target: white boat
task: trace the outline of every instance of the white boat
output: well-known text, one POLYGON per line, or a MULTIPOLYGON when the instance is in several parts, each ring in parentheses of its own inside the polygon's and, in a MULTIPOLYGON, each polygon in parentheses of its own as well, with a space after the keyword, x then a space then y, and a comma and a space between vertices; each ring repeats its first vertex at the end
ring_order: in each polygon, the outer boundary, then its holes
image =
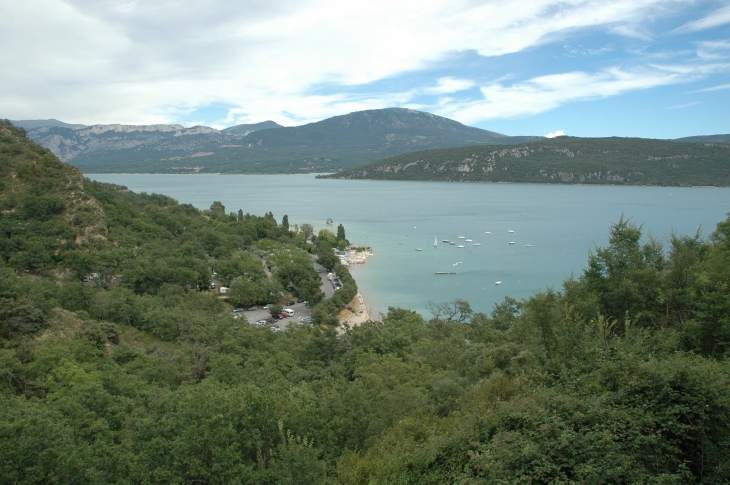
POLYGON ((448 243, 451 245, 455 245, 456 243, 452 241, 448 243))
POLYGON ((470 239, 465 239, 465 242, 471 242, 474 240, 470 239))
POLYGON ((436 236, 434 240, 433 246, 435 247, 439 246, 438 245, 436 236))
POLYGON ((421 251, 423 250, 420 248, 416 248, 415 250, 420 252, 421 251))
POLYGON ((462 245, 458 245, 457 248, 463 248, 466 246, 462 245))
POLYGON ((447 243, 447 245, 450 241, 447 239, 442 240, 443 243, 447 243))
POLYGON ((493 284, 497 285, 501 285, 502 283, 501 281, 497 281, 493 284))
POLYGON ((489 231, 485 231, 485 234, 491 235, 492 233, 489 231))
POLYGON ((475 242, 474 241, 473 246, 481 246, 481 243, 477 242, 475 242))
POLYGON ((465 239, 465 236, 461 235, 460 236, 459 234, 458 239, 465 239))
POLYGON ((532 244, 525 244, 524 247, 532 247, 532 244))
POLYGON ((514 245, 517 244, 513 241, 509 242, 510 245, 514 245))
POLYGON ((511 229, 510 230, 509 228, 508 233, 514 233, 515 231, 511 229))

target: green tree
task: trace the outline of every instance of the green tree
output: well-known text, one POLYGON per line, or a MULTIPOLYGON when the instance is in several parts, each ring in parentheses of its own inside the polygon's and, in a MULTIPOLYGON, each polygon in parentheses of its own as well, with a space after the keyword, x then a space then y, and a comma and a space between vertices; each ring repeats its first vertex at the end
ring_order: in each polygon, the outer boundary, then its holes
POLYGON ((310 239, 314 233, 314 230, 312 225, 307 223, 300 225, 300 229, 305 239, 305 241, 310 239))
POLYGON ((598 248, 589 255, 588 267, 584 272, 581 279, 597 296, 602 315, 620 322, 623 328, 630 319, 641 325, 646 326, 656 323, 661 314, 661 291, 662 273, 665 263, 661 244, 651 237, 643 246, 640 242, 642 237, 641 228, 629 220, 625 220, 623 214, 618 222, 610 227, 609 246, 605 248, 598 248))
POLYGON ((336 239, 339 241, 346 241, 345 230, 343 225, 339 223, 337 230, 337 234, 336 239))
POLYGON ((270 306, 269 311, 272 316, 279 316, 282 314, 283 308, 281 305, 277 304, 273 304, 271 305, 270 306))

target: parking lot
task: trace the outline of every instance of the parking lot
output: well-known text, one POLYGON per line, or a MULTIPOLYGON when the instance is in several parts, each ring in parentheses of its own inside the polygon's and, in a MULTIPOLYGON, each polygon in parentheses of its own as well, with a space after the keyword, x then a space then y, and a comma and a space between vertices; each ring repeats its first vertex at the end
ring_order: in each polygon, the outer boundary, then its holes
MULTIPOLYGON (((292 305, 283 305, 283 308, 289 308, 293 310, 295 314, 291 317, 283 318, 273 324, 267 324, 266 327, 276 327, 282 330, 286 329, 286 324, 293 323, 301 324, 301 319, 311 315, 311 310, 303 303, 296 303, 292 305)), ((261 306, 257 306, 257 310, 245 310, 242 312, 234 314, 238 319, 243 315, 250 324, 255 324, 255 321, 264 320, 272 316, 271 315, 268 310, 264 310, 261 306)))

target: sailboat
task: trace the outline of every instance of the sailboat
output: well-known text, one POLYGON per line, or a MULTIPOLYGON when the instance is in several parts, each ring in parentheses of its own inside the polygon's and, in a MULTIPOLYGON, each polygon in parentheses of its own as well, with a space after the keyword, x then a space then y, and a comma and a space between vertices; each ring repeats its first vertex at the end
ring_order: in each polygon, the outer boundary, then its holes
POLYGON ((508 231, 508 233, 514 233, 515 231, 510 228, 508 231))
POLYGON ((486 230, 485 234, 491 235, 492 233, 493 232, 487 231, 486 230))
POLYGON ((475 242, 474 241, 473 246, 481 246, 481 243, 477 242, 475 242))
POLYGON ((434 240, 433 246, 435 247, 439 246, 438 245, 436 236, 434 240))

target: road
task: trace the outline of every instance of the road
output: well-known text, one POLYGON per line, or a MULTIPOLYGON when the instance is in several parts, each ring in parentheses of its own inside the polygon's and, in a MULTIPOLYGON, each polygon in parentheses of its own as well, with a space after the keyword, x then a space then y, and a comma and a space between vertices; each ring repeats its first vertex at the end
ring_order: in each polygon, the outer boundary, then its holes
POLYGON ((310 255, 312 259, 313 265, 315 269, 320 271, 319 275, 321 279, 322 285, 322 289, 325 295, 325 299, 329 299, 333 296, 335 291, 331 284, 330 280, 327 279, 328 270, 319 264, 315 255, 310 255))

